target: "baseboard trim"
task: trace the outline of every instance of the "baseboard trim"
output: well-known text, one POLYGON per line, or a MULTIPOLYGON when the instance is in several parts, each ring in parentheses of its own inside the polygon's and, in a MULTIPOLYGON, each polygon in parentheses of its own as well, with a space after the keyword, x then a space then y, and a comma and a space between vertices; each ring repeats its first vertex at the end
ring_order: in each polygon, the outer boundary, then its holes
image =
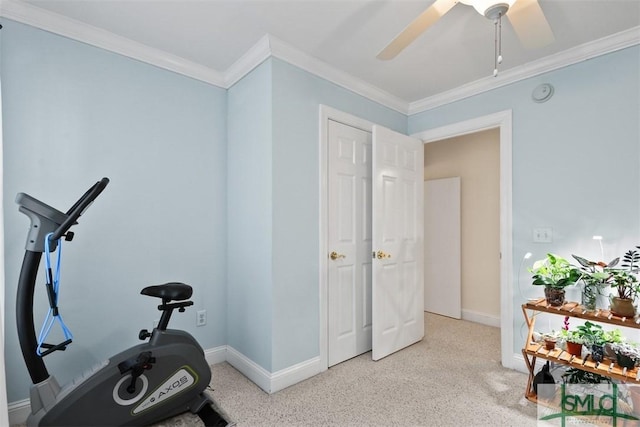
POLYGON ((25 399, 18 401, 10 403, 8 405, 9 424, 11 425, 24 424, 26 421, 31 411, 29 399, 25 399))
POLYGON ((465 320, 485 325, 495 327, 500 327, 500 317, 478 312, 477 311, 462 309, 462 319, 465 320))
POLYGON ((313 358, 273 373, 272 374, 232 347, 227 346, 227 362, 266 392, 271 394, 302 381, 322 372, 319 356, 313 358))
POLYGON ((283 389, 312 377, 322 372, 320 357, 318 356, 274 373, 271 377, 271 385, 272 393, 283 389))
POLYGON ((204 352, 206 361, 209 365, 213 365, 221 363, 227 361, 227 346, 220 346, 214 348, 205 350, 204 352))
MULTIPOLYGON (((506 367, 525 374, 529 374, 523 355, 521 354, 514 353, 513 355, 512 362, 512 366, 511 366, 506 367)), ((526 383, 522 385, 526 388, 526 383)))
POLYGON ((231 346, 227 346, 226 353, 226 361, 262 389, 268 393, 272 393, 270 385, 271 381, 271 374, 265 369, 235 349, 231 346))

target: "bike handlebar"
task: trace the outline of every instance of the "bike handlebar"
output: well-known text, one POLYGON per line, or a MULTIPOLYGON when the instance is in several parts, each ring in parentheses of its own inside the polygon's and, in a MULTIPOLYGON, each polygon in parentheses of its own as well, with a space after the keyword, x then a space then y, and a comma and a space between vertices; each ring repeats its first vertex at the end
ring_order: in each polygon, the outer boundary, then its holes
POLYGON ((83 194, 66 213, 67 217, 65 221, 53 232, 53 235, 48 239, 51 241, 55 241, 61 238, 70 228, 98 196, 105 188, 109 182, 108 178, 104 177, 83 194))
POLYGON ((46 237, 51 234, 48 240, 51 251, 55 250, 58 241, 62 236, 67 235, 69 241, 71 236, 67 233, 72 226, 77 223, 77 220, 109 183, 109 179, 105 177, 96 183, 83 194, 66 213, 66 214, 24 193, 19 193, 16 197, 16 202, 19 206, 19 210, 30 218, 31 224, 27 238, 26 250, 40 252, 44 252, 44 245, 46 237))

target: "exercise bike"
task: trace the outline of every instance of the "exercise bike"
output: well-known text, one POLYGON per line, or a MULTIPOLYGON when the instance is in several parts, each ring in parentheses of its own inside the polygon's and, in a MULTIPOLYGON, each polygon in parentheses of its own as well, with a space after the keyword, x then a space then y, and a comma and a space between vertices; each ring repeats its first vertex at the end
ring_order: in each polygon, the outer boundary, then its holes
MULTIPOLYGON (((182 283, 169 283, 144 288, 140 294, 161 299, 158 309, 162 312, 158 325, 150 332, 144 329, 139 332, 139 339, 145 342, 123 351, 89 370, 64 387, 60 387, 55 377, 49 375, 42 358, 56 351, 64 351, 72 342, 71 337, 58 344, 48 344, 36 339, 33 315, 34 292, 38 270, 43 253, 53 252, 63 239, 72 241, 73 232, 69 230, 108 184, 109 178, 103 178, 89 189, 67 212, 63 213, 24 193, 19 193, 15 199, 20 211, 29 217, 31 222, 18 285, 16 306, 18 335, 23 356, 33 384, 30 390, 31 413, 27 420, 27 426, 95 426, 148 425, 188 411, 198 415, 207 426, 226 426, 227 422, 213 408, 213 403, 205 391, 211 379, 211 372, 201 347, 191 335, 184 331, 167 329, 173 310, 183 311, 194 302, 188 300, 192 294, 192 287, 182 283)), ((46 286, 52 316, 60 316, 52 268, 47 264, 46 286)))

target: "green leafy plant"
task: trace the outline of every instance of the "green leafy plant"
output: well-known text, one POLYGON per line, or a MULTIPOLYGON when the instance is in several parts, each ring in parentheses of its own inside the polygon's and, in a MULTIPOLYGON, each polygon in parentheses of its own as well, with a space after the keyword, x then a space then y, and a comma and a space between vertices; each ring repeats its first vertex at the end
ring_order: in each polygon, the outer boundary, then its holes
POLYGON ((640 285, 637 278, 637 275, 640 269, 640 254, 637 249, 640 249, 637 245, 636 249, 627 251, 623 256, 622 269, 607 269, 607 272, 611 275, 609 279, 612 287, 616 288, 618 297, 622 299, 629 299, 634 300, 640 292, 640 285))
POLYGON ((580 333, 576 330, 569 330, 570 326, 569 322, 570 318, 569 316, 565 316, 563 321, 563 325, 559 333, 559 338, 565 341, 577 344, 583 344, 584 340, 580 333))
POLYGON ((579 269, 572 265, 564 258, 554 254, 548 253, 545 259, 536 261, 529 270, 533 275, 533 285, 540 285, 554 289, 563 289, 568 286, 575 285, 580 278, 581 274, 579 269))
POLYGON ((608 283, 610 275, 607 270, 611 269, 617 265, 620 259, 619 257, 612 260, 608 263, 591 261, 576 255, 572 255, 573 258, 577 260, 580 265, 581 274, 580 279, 583 283, 600 287, 605 287, 608 283))
POLYGON ((640 361, 640 349, 636 345, 628 343, 614 343, 609 345, 615 354, 616 360, 618 364, 622 367, 631 368, 635 367, 640 361))
POLYGON ((561 339, 563 339, 567 342, 571 342, 577 344, 584 344, 585 340, 581 334, 576 330, 562 330, 560 335, 561 339))
POLYGON ((562 337, 562 331, 558 332, 556 331, 552 331, 550 332, 545 332, 541 334, 541 338, 544 339, 557 339, 561 337, 562 337))
POLYGON ((611 275, 610 278, 611 287, 617 289, 617 298, 634 300, 640 292, 640 286, 637 278, 634 273, 626 270, 615 269, 609 271, 611 275))
POLYGON ((605 332, 601 325, 586 321, 584 325, 580 325, 576 327, 575 334, 583 340, 583 344, 588 345, 603 345, 607 342, 605 332))
POLYGON ((640 360, 640 349, 635 345, 628 343, 620 342, 622 343, 615 343, 611 344, 611 347, 614 351, 617 354, 629 357, 636 361, 640 360))
POLYGON ((582 289, 582 303, 588 310, 595 310, 598 295, 602 295, 605 287, 608 286, 611 275, 607 270, 612 268, 619 263, 619 258, 615 258, 607 264, 601 261, 599 262, 591 261, 576 255, 571 255, 580 265, 580 272, 581 270, 580 280, 583 284, 582 289))
POLYGON ((631 250, 627 251, 623 257, 622 267, 626 269, 633 274, 637 274, 640 269, 640 254, 637 249, 640 249, 640 246, 636 246, 636 249, 631 250))
POLYGON ((617 344, 615 343, 620 343, 624 342, 625 339, 622 333, 619 329, 612 329, 614 330, 606 331, 604 333, 604 339, 606 343, 617 344))
POLYGON ((581 267, 580 268, 581 271, 580 280, 586 283, 590 283, 602 285, 606 285, 609 275, 606 270, 614 267, 618 264, 620 259, 619 257, 614 259, 607 264, 601 261, 599 262, 591 261, 576 255, 572 255, 573 258, 577 260, 581 267))
POLYGON ((565 384, 592 384, 607 383, 611 383, 611 379, 598 374, 587 371, 585 371, 575 368, 569 368, 562 374, 561 378, 565 384))

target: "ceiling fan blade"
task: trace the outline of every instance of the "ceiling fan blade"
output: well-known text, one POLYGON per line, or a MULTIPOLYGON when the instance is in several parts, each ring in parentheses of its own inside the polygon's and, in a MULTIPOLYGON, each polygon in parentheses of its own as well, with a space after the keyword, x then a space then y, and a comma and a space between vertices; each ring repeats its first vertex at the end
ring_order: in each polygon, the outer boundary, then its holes
POLYGON ((527 48, 540 48, 548 45, 554 42, 555 40, 552 30, 537 0, 517 0, 506 14, 523 46, 527 48))
POLYGON ((377 58, 383 60, 389 60, 395 57, 410 44, 428 28, 432 25, 450 10, 457 2, 457 0, 437 0, 412 22, 381 51, 378 53, 377 58))

